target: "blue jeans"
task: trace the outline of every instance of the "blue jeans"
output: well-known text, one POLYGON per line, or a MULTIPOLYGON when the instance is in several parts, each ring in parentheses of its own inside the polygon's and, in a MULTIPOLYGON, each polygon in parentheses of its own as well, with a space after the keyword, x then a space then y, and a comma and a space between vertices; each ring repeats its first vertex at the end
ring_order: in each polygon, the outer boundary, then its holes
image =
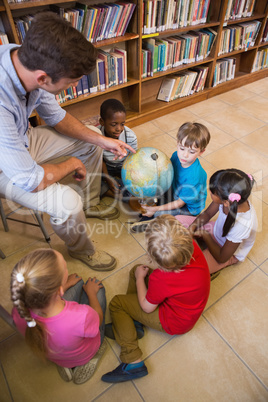
MULTIPOLYGON (((83 304, 90 305, 89 302, 88 297, 86 293, 83 289, 84 281, 81 279, 78 283, 67 290, 64 294, 64 299, 68 301, 74 301, 80 304, 83 304)), ((101 308, 103 312, 103 321, 100 327, 101 342, 102 344, 104 338, 105 324, 106 301, 105 289, 104 287, 100 288, 97 294, 97 298, 100 304, 101 308)))

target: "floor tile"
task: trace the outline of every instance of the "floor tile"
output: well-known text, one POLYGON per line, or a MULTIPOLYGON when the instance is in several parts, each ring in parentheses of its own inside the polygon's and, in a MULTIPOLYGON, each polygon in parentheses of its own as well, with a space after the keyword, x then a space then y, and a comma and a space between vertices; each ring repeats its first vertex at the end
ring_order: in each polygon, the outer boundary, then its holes
POLYGON ((1 393, 0 400, 4 402, 12 402, 11 396, 5 379, 3 372, 0 367, 0 387, 1 393))
MULTIPOLYGON (((266 156, 267 158, 268 154, 268 125, 266 125, 247 135, 240 139, 240 140, 251 148, 266 156)), ((268 103, 267 105, 267 113, 268 111, 268 103)))
POLYGON ((268 78, 264 78, 264 79, 259 80, 243 86, 244 89, 247 90, 248 90, 256 94, 260 94, 262 91, 267 90, 268 90, 268 78))
POLYGON ((148 147, 153 147, 158 149, 165 153, 169 158, 170 158, 174 151, 176 150, 177 146, 177 141, 172 137, 171 136, 162 134, 162 135, 157 136, 147 141, 143 142, 143 146, 148 147))
POLYGON ((95 399, 94 402, 114 402, 118 401, 131 402, 142 402, 143 400, 132 382, 124 382, 126 383, 115 384, 111 385, 109 389, 104 393, 100 396, 95 399))
POLYGON ((205 320, 201 318, 191 332, 181 336, 174 337, 168 344, 164 346, 145 361, 150 375, 135 381, 136 386, 146 402, 164 401, 168 402, 179 401, 213 402, 217 401, 239 401, 243 402, 264 401, 268 398, 268 392, 234 353, 225 342, 205 320), (155 392, 157 383, 157 393, 155 392))
POLYGON ((268 258, 264 263, 260 265, 260 269, 266 273, 267 275, 268 273, 268 258))
POLYGON ((110 386, 100 380, 102 375, 109 371, 118 364, 118 361, 109 345, 102 358, 92 378, 87 382, 81 385, 76 385, 72 382, 66 383, 60 377, 54 364, 50 362, 44 363, 36 357, 26 345, 22 337, 18 334, 0 344, 0 356, 5 376, 8 382, 14 402, 33 402, 37 402, 57 401, 61 402, 68 401, 91 401, 107 389, 110 386))
POLYGON ((267 359, 268 351, 267 335, 268 331, 268 312, 267 308, 268 302, 268 295, 267 291, 268 285, 268 276, 258 269, 242 281, 230 292, 210 309, 203 314, 210 323, 228 343, 232 349, 238 353, 239 358, 243 360, 248 367, 254 372, 264 385, 268 388, 268 363, 267 359), (241 335, 243 340, 241 343, 241 335))
POLYGON ((240 138, 250 133, 260 127, 264 126, 264 122, 259 120, 251 115, 247 113, 247 111, 240 110, 232 106, 228 106, 222 110, 220 110, 216 113, 211 114, 208 116, 206 116, 206 120, 234 138, 240 138))
POLYGON ((266 245, 268 244, 268 207, 266 204, 262 204, 263 208, 261 210, 257 211, 258 217, 258 231, 256 237, 255 243, 247 257, 257 265, 259 265, 264 262, 267 258, 268 256, 267 249, 266 245))
POLYGON ((227 267, 220 272, 220 275, 211 282, 211 287, 210 294, 205 311, 213 304, 219 300, 225 295, 242 280, 253 271, 256 269, 256 265, 251 261, 247 257, 244 261, 239 263, 232 266, 227 267))
POLYGON ((167 133, 171 130, 178 130, 181 125, 188 121, 195 121, 196 117, 195 114, 194 114, 189 111, 185 109, 183 109, 170 113, 167 118, 167 116, 163 116, 153 120, 153 124, 157 127, 161 129, 163 131, 167 133))
POLYGON ((246 100, 238 104, 238 108, 248 114, 262 121, 267 123, 268 121, 268 115, 267 111, 268 105, 268 101, 266 98, 259 96, 255 96, 248 101, 246 100))
POLYGON ((246 145, 238 141, 236 141, 208 155, 204 153, 203 158, 213 165, 216 169, 236 168, 248 173, 250 173, 254 176, 258 172, 262 171, 263 178, 268 175, 268 158, 260 154, 246 145))
POLYGON ((245 87, 241 87, 230 91, 229 91, 219 95, 218 96, 217 98, 226 103, 231 105, 235 105, 239 103, 244 100, 248 100, 255 95, 249 90, 245 89, 245 87))
POLYGON ((228 105, 217 98, 212 98, 199 103, 197 103, 186 108, 186 110, 200 117, 205 117, 213 113, 215 113, 223 110, 227 108, 229 106, 228 105))
POLYGON ((148 142, 148 140, 152 139, 159 135, 163 134, 163 131, 152 122, 147 122, 147 123, 137 126, 133 129, 137 137, 138 145, 139 148, 142 147, 144 142, 148 142))

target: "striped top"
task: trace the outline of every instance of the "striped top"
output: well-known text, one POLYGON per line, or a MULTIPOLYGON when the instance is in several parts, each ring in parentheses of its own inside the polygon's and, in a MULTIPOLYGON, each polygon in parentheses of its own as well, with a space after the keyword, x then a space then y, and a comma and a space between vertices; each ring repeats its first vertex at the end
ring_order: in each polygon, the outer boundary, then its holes
MULTIPOLYGON (((126 126, 124 128, 118 139, 126 143, 131 146, 136 151, 138 147, 137 142, 137 138, 135 134, 131 129, 126 126)), ((103 158, 106 164, 106 165, 114 167, 122 167, 124 161, 130 152, 129 149, 127 155, 121 159, 114 160, 115 155, 112 152, 104 150, 103 153, 103 158)), ((99 125, 98 127, 103 135, 105 136, 104 131, 104 126, 99 125)))

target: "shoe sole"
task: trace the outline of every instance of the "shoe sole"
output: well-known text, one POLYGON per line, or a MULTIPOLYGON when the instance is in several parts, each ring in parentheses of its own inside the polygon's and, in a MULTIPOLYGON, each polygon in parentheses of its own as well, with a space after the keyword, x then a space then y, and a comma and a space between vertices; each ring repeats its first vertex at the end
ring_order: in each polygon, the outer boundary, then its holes
POLYGON ((85 214, 86 218, 96 218, 102 220, 113 220, 119 218, 120 214, 120 213, 118 210, 117 213, 109 216, 110 215, 104 216, 102 216, 96 212, 96 214, 94 213, 85 214))
POLYGON ((57 369, 60 376, 65 382, 69 382, 73 379, 73 375, 71 373, 67 373, 64 367, 58 366, 57 365, 57 369))
POLYGON ((141 233, 145 231, 148 225, 149 224, 142 224, 138 225, 134 225, 136 226, 130 228, 130 231, 133 233, 141 233))
POLYGON ((110 271, 114 269, 116 267, 117 263, 116 259, 114 259, 114 262, 109 265, 105 266, 96 266, 94 267, 90 265, 81 258, 78 257, 80 256, 73 256, 69 251, 69 255, 73 258, 78 260, 84 263, 88 267, 93 270, 101 272, 104 271, 110 271))
POLYGON ((128 381, 133 380, 144 377, 144 376, 148 375, 148 371, 144 371, 144 372, 133 374, 126 377, 121 377, 119 380, 118 376, 110 377, 105 377, 105 374, 101 379, 102 381, 110 383, 117 383, 124 382, 128 381))
POLYGON ((100 348, 94 357, 88 363, 89 366, 84 369, 87 371, 84 378, 80 379, 79 378, 81 375, 78 369, 76 371, 74 368, 73 378, 73 382, 78 385, 81 384, 85 383, 87 381, 92 377, 96 370, 97 366, 105 351, 107 347, 106 341, 104 341, 100 347, 100 348))

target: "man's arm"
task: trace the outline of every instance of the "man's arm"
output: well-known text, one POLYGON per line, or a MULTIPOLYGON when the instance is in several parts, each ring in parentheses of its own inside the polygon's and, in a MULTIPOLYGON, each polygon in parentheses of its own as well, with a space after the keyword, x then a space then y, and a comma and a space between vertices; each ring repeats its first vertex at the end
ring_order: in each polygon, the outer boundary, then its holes
POLYGON ((45 164, 40 166, 44 169, 44 175, 42 180, 36 188, 31 192, 37 192, 44 189, 49 186, 59 181, 71 173, 75 171, 74 177, 78 182, 84 179, 86 175, 86 169, 83 163, 76 157, 72 157, 67 160, 63 162, 55 164, 45 164))
POLYGON ((131 146, 122 141, 106 137, 101 135, 90 129, 74 117, 68 113, 66 113, 65 117, 54 127, 58 132, 65 135, 69 137, 75 138, 86 142, 91 143, 115 154, 115 159, 119 158, 120 159, 127 155, 127 149, 134 153, 136 152, 131 146))

